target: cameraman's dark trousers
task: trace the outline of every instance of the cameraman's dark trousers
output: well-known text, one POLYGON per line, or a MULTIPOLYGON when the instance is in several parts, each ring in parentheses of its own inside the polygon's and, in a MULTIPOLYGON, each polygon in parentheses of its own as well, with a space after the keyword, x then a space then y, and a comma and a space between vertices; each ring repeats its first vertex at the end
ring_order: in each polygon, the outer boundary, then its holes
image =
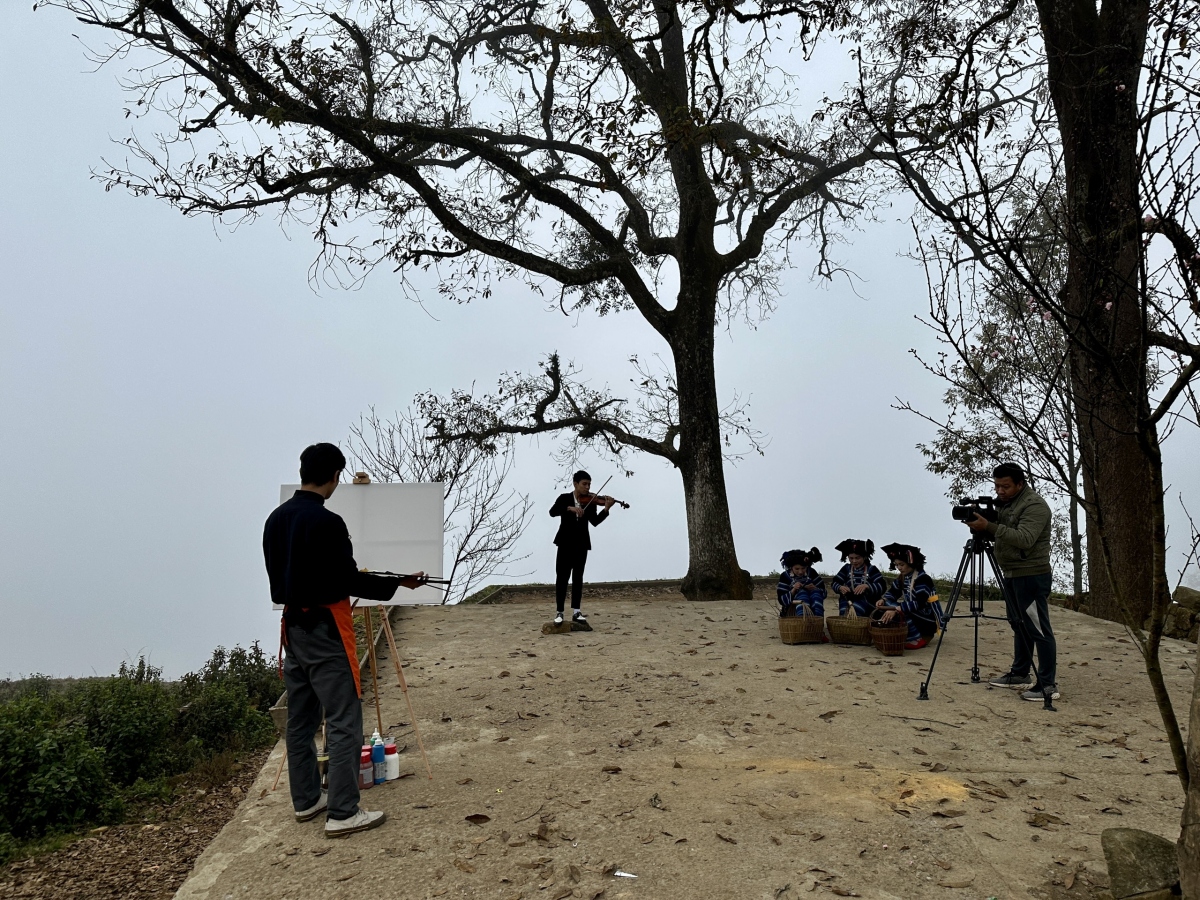
POLYGON ((358 783, 360 751, 363 739, 362 707, 349 600, 330 607, 284 613, 285 649, 284 677, 288 700, 287 753, 291 797, 295 811, 311 809, 320 800, 321 786, 314 738, 325 715, 328 759, 328 818, 341 821, 357 813, 360 793, 358 783))
POLYGON ((1014 655, 1010 672, 1019 676, 1028 675, 1032 667, 1034 650, 1037 655, 1037 663, 1035 689, 1042 689, 1044 685, 1056 685, 1056 642, 1049 619, 1048 600, 1052 585, 1052 573, 1004 578, 1007 619, 1014 634, 1014 655))

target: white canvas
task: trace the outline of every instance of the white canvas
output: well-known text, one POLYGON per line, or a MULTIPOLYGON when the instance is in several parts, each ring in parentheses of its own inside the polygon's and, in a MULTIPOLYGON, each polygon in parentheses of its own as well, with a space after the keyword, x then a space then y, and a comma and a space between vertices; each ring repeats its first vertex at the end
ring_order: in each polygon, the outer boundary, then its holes
MULTIPOLYGON (((355 560, 360 568, 406 574, 421 571, 433 577, 443 577, 444 493, 442 483, 378 483, 366 484, 340 483, 325 507, 344 518, 352 540, 355 560)), ((444 593, 432 586, 424 586, 413 590, 401 587, 391 601, 358 600, 358 606, 388 605, 420 605, 441 604, 444 593)), ((280 503, 290 499, 300 485, 281 485, 280 503)))

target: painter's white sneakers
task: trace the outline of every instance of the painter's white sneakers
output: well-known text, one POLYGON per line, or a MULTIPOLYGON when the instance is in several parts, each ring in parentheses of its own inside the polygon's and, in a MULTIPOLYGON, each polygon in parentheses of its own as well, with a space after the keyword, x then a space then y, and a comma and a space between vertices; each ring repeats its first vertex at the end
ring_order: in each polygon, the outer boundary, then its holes
POLYGON ((382 811, 369 811, 360 807, 356 813, 348 819, 342 820, 326 819, 325 834, 327 838, 343 837, 355 833, 372 829, 381 825, 386 821, 386 813, 382 811))
POLYGON ((326 791, 322 791, 316 804, 308 809, 301 811, 295 811, 295 818, 297 822, 307 822, 311 820, 321 813, 327 810, 328 806, 328 795, 326 791))

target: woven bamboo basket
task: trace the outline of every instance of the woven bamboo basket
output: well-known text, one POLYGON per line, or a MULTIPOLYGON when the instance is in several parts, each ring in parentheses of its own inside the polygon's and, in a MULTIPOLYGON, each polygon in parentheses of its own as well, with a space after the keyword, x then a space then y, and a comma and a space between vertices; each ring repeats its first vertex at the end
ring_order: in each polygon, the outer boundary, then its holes
POLYGON ((904 652, 904 646, 907 640, 908 626, 905 622, 895 625, 883 625, 876 619, 886 611, 881 609, 873 612, 871 620, 870 631, 871 640, 875 647, 885 656, 902 656, 904 652))
POLYGON ((851 602, 848 608, 847 615, 830 617, 826 620, 828 625, 831 641, 838 644, 848 644, 869 646, 873 643, 870 628, 870 619, 857 614, 851 602))
POLYGON ((793 616, 782 616, 778 618, 780 638, 783 643, 788 644, 819 643, 824 635, 824 617, 815 615, 807 604, 801 604, 802 614, 793 616))

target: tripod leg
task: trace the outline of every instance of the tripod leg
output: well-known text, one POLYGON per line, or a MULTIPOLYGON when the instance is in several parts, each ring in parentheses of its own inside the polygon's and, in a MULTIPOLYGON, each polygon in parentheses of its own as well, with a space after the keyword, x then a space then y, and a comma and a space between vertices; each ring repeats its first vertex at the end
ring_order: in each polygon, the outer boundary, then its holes
POLYGON ((973 661, 971 671, 971 683, 980 683, 979 654, 979 633, 980 617, 982 610, 981 582, 983 577, 982 564, 973 553, 972 560, 971 607, 974 619, 974 638, 973 661))
POLYGON ((964 554, 960 562, 953 584, 941 632, 927 671, 925 680, 921 683, 918 700, 929 700, 928 687, 947 631, 950 618, 952 617, 960 595, 966 570, 971 558, 971 548, 969 543, 964 549, 964 554))

